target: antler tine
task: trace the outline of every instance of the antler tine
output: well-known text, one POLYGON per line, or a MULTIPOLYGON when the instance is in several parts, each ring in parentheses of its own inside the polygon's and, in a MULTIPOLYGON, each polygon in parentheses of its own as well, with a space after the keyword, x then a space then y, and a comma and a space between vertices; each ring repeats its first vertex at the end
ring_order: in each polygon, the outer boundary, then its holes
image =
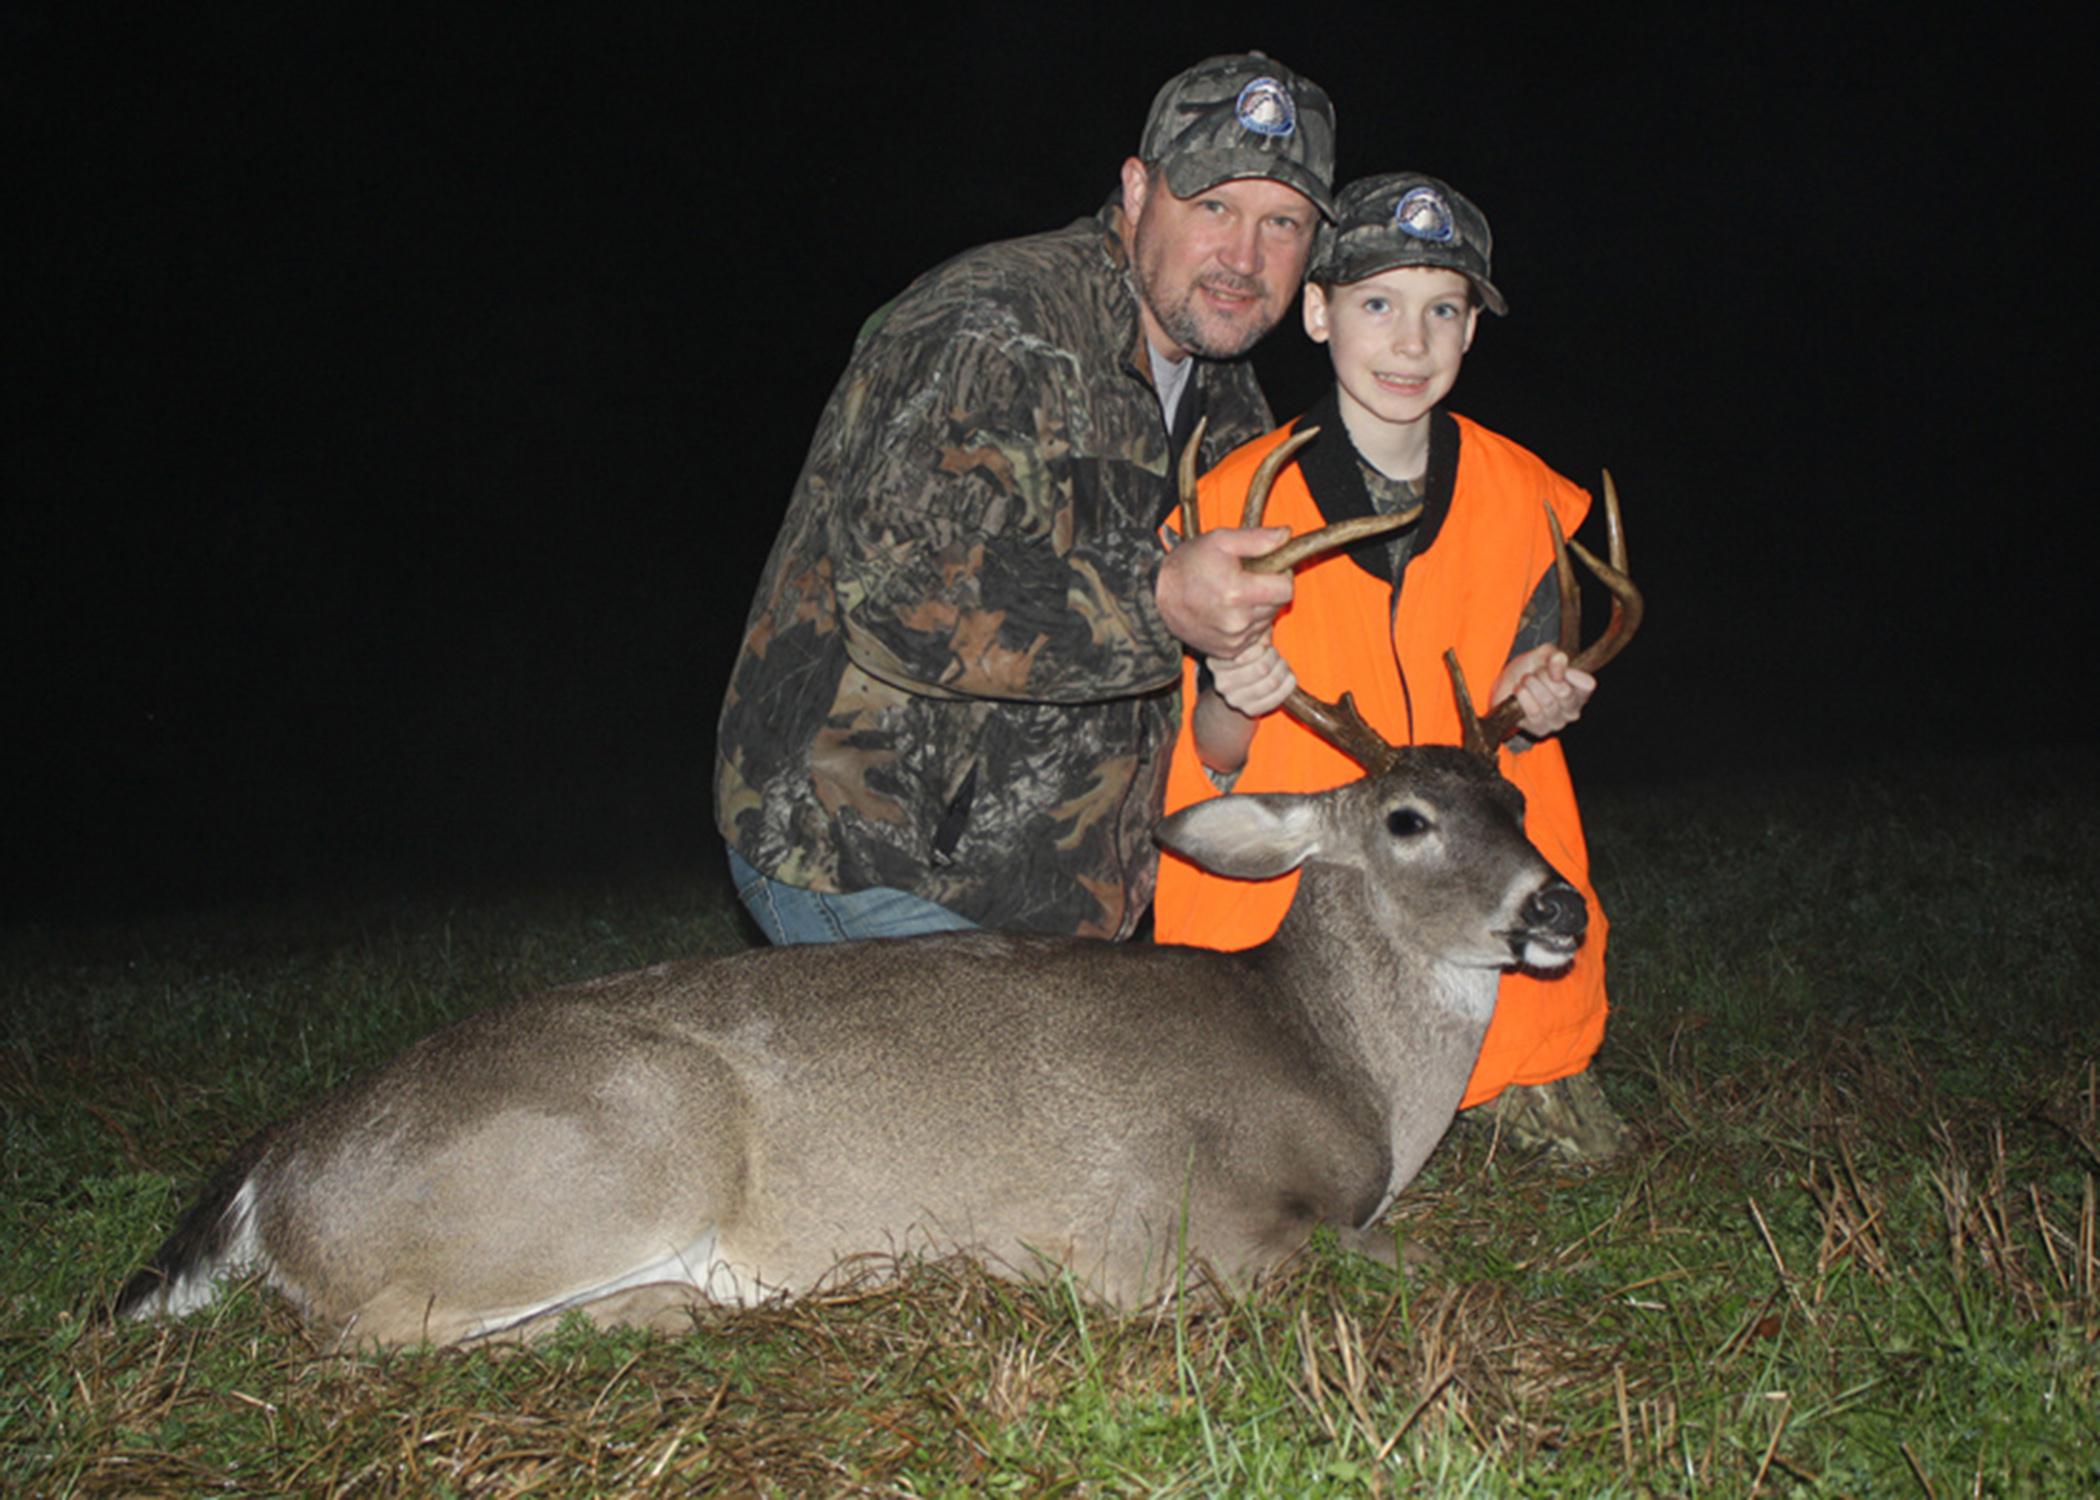
POLYGON ((1593 673, 1613 659, 1631 640, 1643 619, 1644 607, 1642 596, 1631 579, 1619 503, 1614 482, 1608 470, 1603 475, 1610 565, 1601 562, 1580 543, 1571 541, 1569 547, 1613 595, 1612 617, 1600 638, 1573 658, 1571 665, 1593 673))
MULTIPOLYGON (((1403 513, 1351 518, 1293 538, 1272 551, 1244 562, 1248 571, 1267 574, 1288 572, 1302 563, 1370 537, 1382 535, 1413 523, 1425 508, 1419 504, 1403 513)), ((1294 453, 1318 435, 1321 429, 1316 426, 1302 429, 1266 456, 1250 482, 1241 524, 1246 527, 1260 526, 1273 480, 1294 453)))
POLYGON ((1425 506, 1418 504, 1403 512, 1350 518, 1295 537, 1268 553, 1246 560, 1245 570, 1260 573, 1278 573, 1288 571, 1302 563, 1366 539, 1401 529, 1415 521, 1423 512, 1425 506))
POLYGON ((1507 730, 1500 728, 1498 721, 1503 717, 1500 713, 1491 714, 1485 723, 1476 712, 1463 670, 1454 649, 1446 648, 1444 659, 1452 685, 1462 729, 1464 748, 1475 755, 1492 763, 1498 747, 1514 732, 1516 716, 1511 716, 1507 730))
POLYGON ((1565 532, 1549 503, 1545 508, 1547 521, 1553 544, 1555 573, 1558 587, 1560 620, 1559 639, 1560 649, 1573 657, 1580 648, 1582 603, 1565 532))
POLYGON ((1177 469, 1177 492, 1179 501, 1182 539, 1192 541, 1200 532, 1200 520, 1197 503, 1197 467, 1201 446, 1207 427, 1207 414, 1197 419, 1190 440, 1181 453, 1177 469))
POLYGON ((1243 508, 1242 528, 1259 527, 1274 480, 1286 463, 1302 448, 1319 435, 1320 427, 1313 426, 1301 429, 1271 450, 1261 461, 1250 481, 1243 508))
MULTIPOLYGON (((1602 475, 1611 565, 1603 563, 1580 542, 1565 537, 1550 504, 1546 514, 1555 546, 1555 564, 1561 596, 1561 649, 1569 654, 1571 668, 1593 673, 1613 659, 1631 639, 1641 622, 1645 606, 1639 591, 1630 578, 1622 518, 1614 482, 1608 470, 1602 475), (1580 595, 1569 555, 1571 551, 1613 594, 1612 618, 1598 640, 1580 651, 1580 595)), ((1524 710, 1513 696, 1476 723, 1484 743, 1491 750, 1515 735, 1524 710)), ((1460 679, 1461 717, 1469 721, 1469 744, 1473 716, 1460 679)), ((1448 663, 1456 674, 1456 662, 1448 663)))
POLYGON ((1362 765, 1368 773, 1376 775, 1392 764, 1399 750, 1364 720, 1351 693, 1343 693, 1338 703, 1330 704, 1313 696, 1302 688, 1295 688, 1284 706, 1290 715, 1319 735, 1331 745, 1362 765))

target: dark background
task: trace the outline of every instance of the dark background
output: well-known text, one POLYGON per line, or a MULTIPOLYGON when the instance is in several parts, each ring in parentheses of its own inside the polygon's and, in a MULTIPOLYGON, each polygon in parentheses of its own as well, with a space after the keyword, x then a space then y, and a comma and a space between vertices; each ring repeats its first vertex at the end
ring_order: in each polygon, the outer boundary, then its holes
MULTIPOLYGON (((1677 6, 1510 10, 1215 5, 1185 14, 962 5, 933 20, 871 5, 841 30, 800 9, 726 26, 692 6, 100 9, 17 3, 0 12, 0 99, 7 130, 6 393, 9 912, 104 916, 265 892, 713 869, 711 729, 742 616, 818 411, 862 318, 919 271, 971 244, 1060 225, 1100 204, 1162 80, 1202 55, 1260 45, 1325 85, 1338 103, 1342 177, 1406 167, 1442 174, 1487 208, 1514 317, 1487 321, 1452 402, 1588 485, 1606 464, 1619 478, 1651 621, 1570 741, 1586 784, 1713 776, 1758 764, 1857 764, 1924 746, 1976 753, 2081 740, 2092 493, 2072 411, 2087 400, 2091 291, 2082 247, 2089 115, 2067 36, 1751 8, 1714 20, 1677 6)), ((1304 406, 1326 370, 1291 318, 1259 359, 1279 414, 1304 406)))

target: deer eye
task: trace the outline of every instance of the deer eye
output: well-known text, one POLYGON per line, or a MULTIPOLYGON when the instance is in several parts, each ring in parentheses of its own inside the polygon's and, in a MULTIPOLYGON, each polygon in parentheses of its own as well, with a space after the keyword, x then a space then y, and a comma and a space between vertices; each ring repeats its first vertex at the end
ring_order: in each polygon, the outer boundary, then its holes
POLYGON ((1386 822, 1389 833, 1400 838, 1413 838, 1427 831, 1430 826, 1428 819, 1419 811, 1411 807, 1403 807, 1388 811, 1386 822))

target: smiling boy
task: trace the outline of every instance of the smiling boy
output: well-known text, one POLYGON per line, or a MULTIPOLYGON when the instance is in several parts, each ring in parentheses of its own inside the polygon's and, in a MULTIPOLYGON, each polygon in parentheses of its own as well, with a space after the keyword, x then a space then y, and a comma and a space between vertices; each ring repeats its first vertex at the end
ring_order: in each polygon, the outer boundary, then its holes
MULTIPOLYGON (((1520 737, 1501 751, 1501 770, 1527 795, 1527 833, 1590 903, 1591 932, 1572 971, 1550 980, 1509 973, 1464 1104, 1489 1103, 1523 1145, 1551 1145, 1574 1157, 1601 1158, 1619 1146, 1624 1130, 1584 1071, 1603 1036, 1605 919, 1591 887, 1581 823, 1556 733, 1577 718, 1595 686, 1554 644, 1559 608, 1546 506, 1572 534, 1590 499, 1524 448, 1442 408, 1476 335, 1481 307, 1502 315, 1508 307, 1490 278, 1491 235, 1484 215, 1446 183, 1418 174, 1389 174, 1354 183, 1337 198, 1337 222, 1322 232, 1303 297, 1306 333, 1329 349, 1336 387, 1304 418, 1229 455, 1198 487, 1203 528, 1234 525, 1253 468, 1301 426, 1324 432, 1277 477, 1264 522, 1302 532, 1349 516, 1425 507, 1422 519, 1393 538, 1373 540, 1300 569, 1293 603, 1275 620, 1271 636, 1231 658, 1206 658, 1208 683, 1186 672, 1184 725, 1169 776, 1168 811, 1211 795, 1227 779, 1241 792, 1315 791, 1357 778, 1356 764, 1277 709, 1295 684, 1331 701, 1351 692, 1369 723, 1394 743, 1460 743, 1460 724, 1441 658, 1452 647, 1471 682, 1490 682, 1489 705, 1514 695, 1524 707, 1520 737)), ((1273 935, 1296 889, 1296 874, 1265 882, 1222 880, 1172 856, 1163 859, 1154 910, 1156 939, 1227 949, 1246 948, 1273 935)))

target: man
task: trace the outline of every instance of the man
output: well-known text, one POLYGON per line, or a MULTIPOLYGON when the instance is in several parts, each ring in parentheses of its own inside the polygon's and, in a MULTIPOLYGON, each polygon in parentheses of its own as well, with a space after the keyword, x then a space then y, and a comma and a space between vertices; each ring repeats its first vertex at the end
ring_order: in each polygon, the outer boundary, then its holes
POLYGON ((1290 597, 1289 579, 1245 574, 1238 559, 1274 546, 1280 532, 1222 530, 1166 552, 1158 527, 1173 502, 1173 458, 1203 417, 1205 466, 1271 425, 1245 354, 1294 302, 1319 216, 1330 212, 1334 116, 1324 91, 1255 53, 1209 59, 1168 82, 1154 100, 1137 156, 1122 163, 1120 197, 1066 229, 973 250, 927 274, 870 321, 823 415, 758 591, 720 723, 715 804, 741 897, 774 942, 891 935, 967 925, 1126 938, 1150 902, 1157 861, 1149 834, 1161 803, 1184 647, 1222 659, 1265 648, 1269 623, 1290 597))

